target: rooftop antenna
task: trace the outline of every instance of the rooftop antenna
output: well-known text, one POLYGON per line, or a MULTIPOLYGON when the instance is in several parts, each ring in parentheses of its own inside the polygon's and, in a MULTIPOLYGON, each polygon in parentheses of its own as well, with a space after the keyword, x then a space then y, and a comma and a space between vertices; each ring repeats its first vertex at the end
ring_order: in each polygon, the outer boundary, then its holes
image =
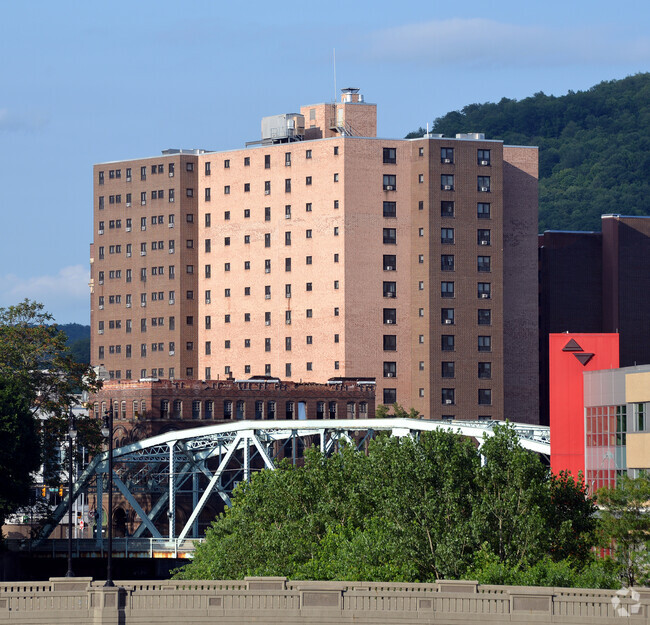
POLYGON ((335 48, 333 48, 333 61, 334 81, 334 97, 333 101, 336 102, 337 100, 336 76, 336 63, 335 48))

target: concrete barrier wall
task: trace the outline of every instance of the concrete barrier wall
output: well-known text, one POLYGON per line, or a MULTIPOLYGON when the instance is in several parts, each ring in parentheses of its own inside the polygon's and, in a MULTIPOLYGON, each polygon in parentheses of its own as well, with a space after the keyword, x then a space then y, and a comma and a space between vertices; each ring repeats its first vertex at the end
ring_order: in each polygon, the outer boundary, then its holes
POLYGON ((528 587, 487 586, 468 581, 443 581, 432 584, 291 581, 266 577, 232 581, 164 581, 116 582, 116 587, 108 588, 90 578, 51 578, 49 582, 0 584, 0 624, 41 625, 158 625, 241 624, 264 623, 268 625, 293 624, 414 624, 461 625, 480 622, 495 624, 508 623, 601 624, 633 622, 642 625, 649 625, 650 588, 640 588, 621 592, 602 590, 528 587))

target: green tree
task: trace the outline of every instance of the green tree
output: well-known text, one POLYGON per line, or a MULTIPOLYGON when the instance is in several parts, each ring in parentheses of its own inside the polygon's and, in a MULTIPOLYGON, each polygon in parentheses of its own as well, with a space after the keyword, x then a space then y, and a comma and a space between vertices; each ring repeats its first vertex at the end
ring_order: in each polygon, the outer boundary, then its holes
POLYGON ((650 580, 650 517, 648 510, 650 499, 650 478, 646 473, 635 479, 631 479, 627 475, 619 476, 616 488, 606 488, 598 491, 597 499, 601 512, 601 519, 603 535, 603 546, 612 548, 613 558, 620 568, 621 579, 628 586, 647 584, 650 580))
MULTIPOLYGON (((28 454, 17 451, 4 460, 12 463, 12 476, 22 475, 17 482, 24 492, 24 485, 30 483, 30 473, 42 462, 44 470, 44 479, 59 482, 60 472, 58 450, 68 428, 67 418, 69 407, 76 402, 76 393, 97 388, 94 374, 87 365, 76 363, 66 347, 66 335, 52 324, 53 319, 40 303, 24 300, 20 304, 0 309, 0 377, 9 387, 20 391, 21 407, 27 406, 30 413, 29 419, 25 410, 8 407, 10 417, 7 426, 23 433, 25 441, 33 445, 33 437, 26 435, 35 428, 35 416, 38 411, 42 424, 40 428, 37 447, 28 454)), ((78 422, 79 442, 88 448, 94 448, 100 440, 97 423, 84 417, 78 422)), ((16 497, 13 502, 7 499, 5 511, 22 503, 24 497, 16 497)))
POLYGON ((7 515, 20 506, 28 503, 32 481, 31 474, 40 468, 40 445, 37 420, 30 409, 30 401, 19 381, 0 374, 0 439, 2 443, 0 447, 0 515, 0 527, 2 526, 7 515))

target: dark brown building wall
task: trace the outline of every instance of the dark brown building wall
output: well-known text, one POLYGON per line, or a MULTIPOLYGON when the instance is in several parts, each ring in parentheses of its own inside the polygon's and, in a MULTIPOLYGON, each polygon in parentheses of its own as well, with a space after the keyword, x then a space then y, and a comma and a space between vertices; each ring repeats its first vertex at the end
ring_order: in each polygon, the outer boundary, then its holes
POLYGON ((539 423, 539 405, 537 400, 538 376, 538 334, 537 265, 536 260, 538 212, 538 149, 533 147, 517 147, 505 146, 503 170, 504 183, 503 208, 503 360, 504 417, 515 422, 539 423))
POLYGON ((602 220, 603 236, 603 332, 620 332, 620 366, 630 366, 650 363, 650 318, 647 301, 650 290, 650 218, 617 216, 604 216, 602 220))

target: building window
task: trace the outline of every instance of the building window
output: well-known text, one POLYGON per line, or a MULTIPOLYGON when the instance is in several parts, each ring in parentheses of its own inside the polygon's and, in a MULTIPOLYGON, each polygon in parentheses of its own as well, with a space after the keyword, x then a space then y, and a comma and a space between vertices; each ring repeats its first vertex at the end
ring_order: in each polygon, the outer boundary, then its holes
POLYGON ((490 192, 490 176, 477 176, 477 190, 480 192, 490 192))
MULTIPOLYGON (((396 271, 396 255, 383 255, 383 271, 396 271)), ((336 258, 334 262, 338 262, 338 258, 336 258)))
POLYGON ((491 206, 490 203, 477 203, 477 217, 480 219, 490 219, 490 210, 491 206))
POLYGON ((418 181, 420 184, 424 183, 424 174, 419 174, 418 177, 418 181))
POLYGON ((491 343, 491 336, 478 336, 478 352, 492 352, 491 343))
POLYGON ((478 362, 478 379, 491 379, 491 362, 478 362))
POLYGON ((453 325, 455 317, 454 316, 455 310, 452 308, 441 308, 441 324, 453 325))
POLYGON ((453 201, 441 201, 441 217, 454 217, 455 206, 453 201))
POLYGON ((490 150, 483 149, 479 149, 477 152, 477 161, 478 165, 483 166, 489 166, 491 161, 490 154, 490 150))
POLYGON ((443 174, 441 177, 441 190, 450 191, 454 191, 454 175, 443 174))
POLYGON ((312 176, 307 176, 306 179, 306 185, 308 186, 312 185, 312 176))
POLYGON ((396 362, 390 361, 384 361, 383 364, 383 377, 388 378, 392 378, 396 377, 396 362))
POLYGON ((454 255, 441 255, 441 271, 454 271, 455 265, 455 259, 454 255))
POLYGON ((338 173, 334 173, 333 178, 333 182, 335 182, 335 183, 339 181, 339 175, 338 173))
POLYGON ((442 281, 441 284, 441 297, 446 298, 454 298, 455 296, 454 291, 454 287, 455 283, 450 281, 442 281))
POLYGON ((478 389, 478 401, 479 405, 492 405, 491 389, 478 389))
POLYGON ((455 351, 455 335, 441 335, 441 351, 455 351))
POLYGON ((383 174, 383 191, 396 191, 396 175, 389 175, 383 174))
POLYGON ((477 242, 479 245, 483 245, 487 246, 491 245, 491 231, 488 229, 478 229, 477 232, 477 242))
POLYGON ((477 272, 491 272, 491 256, 477 256, 477 272))
POLYGON ((487 283, 479 282, 478 285, 478 298, 483 299, 491 299, 491 283, 487 283))
POLYGON ((269 338, 265 338, 265 352, 270 352, 271 350, 271 339, 269 338))
POLYGON ((205 201, 210 201, 211 199, 211 189, 208 187, 206 187, 204 191, 205 201))
POLYGON ((397 396, 395 388, 383 388, 383 405, 394 405, 397 401, 397 396))
POLYGON ((285 193, 290 193, 291 191, 291 179, 285 179, 285 193))
POLYGON ((478 325, 491 325, 491 309, 478 309, 478 325))
MULTIPOLYGON (((291 284, 285 284, 285 298, 290 299, 292 296, 291 284)), ((311 290, 309 289, 308 289, 306 290, 311 290)))
POLYGON ((306 283, 306 291, 312 291, 312 284, 313 283, 310 282, 306 283))
POLYGON ((388 325, 392 324, 396 324, 396 308, 383 308, 383 323, 388 325))
POLYGON ((306 238, 310 239, 311 237, 312 239, 312 231, 311 229, 307 229, 306 232, 306 238))
POLYGON ((447 148, 443 147, 441 150, 441 163, 448 164, 452 164, 454 161, 454 148, 447 148))
POLYGON ((292 342, 291 337, 285 337, 285 351, 291 351, 292 347, 292 342))
POLYGON ((397 335, 383 335, 383 347, 384 351, 396 351, 397 347, 396 343, 397 343, 397 335))
POLYGON ((250 183, 244 183, 244 192, 250 192, 250 183))
POLYGON ((334 200, 334 209, 339 209, 339 200, 334 200))
POLYGON ((388 164, 396 164, 396 148, 384 147, 383 150, 383 163, 388 164))
POLYGON ((271 261, 270 259, 266 259, 265 262, 265 273, 270 273, 271 271, 271 261))
POLYGON ((225 185, 224 188, 224 194, 230 194, 230 187, 229 185, 225 185))
POLYGON ((313 309, 306 309, 306 317, 308 318, 312 318, 313 316, 313 309))
POLYGON ((244 157, 244 166, 250 166, 250 157, 244 157))
POLYGON ((291 244, 291 233, 292 232, 288 231, 286 232, 285 233, 285 246, 290 246, 291 244))
POLYGON ((392 281, 383 281, 383 297, 388 298, 396 298, 396 282, 392 281))
POLYGON ((451 405, 455 404, 455 390, 448 388, 442 388, 442 404, 451 405))
POLYGON ((396 228, 383 228, 383 243, 386 244, 392 244, 392 245, 396 244, 396 228))
POLYGON ((441 244, 454 244, 454 228, 441 228, 441 244))
POLYGON ((441 378, 455 378, 455 363, 452 361, 443 361, 441 364, 441 378))

